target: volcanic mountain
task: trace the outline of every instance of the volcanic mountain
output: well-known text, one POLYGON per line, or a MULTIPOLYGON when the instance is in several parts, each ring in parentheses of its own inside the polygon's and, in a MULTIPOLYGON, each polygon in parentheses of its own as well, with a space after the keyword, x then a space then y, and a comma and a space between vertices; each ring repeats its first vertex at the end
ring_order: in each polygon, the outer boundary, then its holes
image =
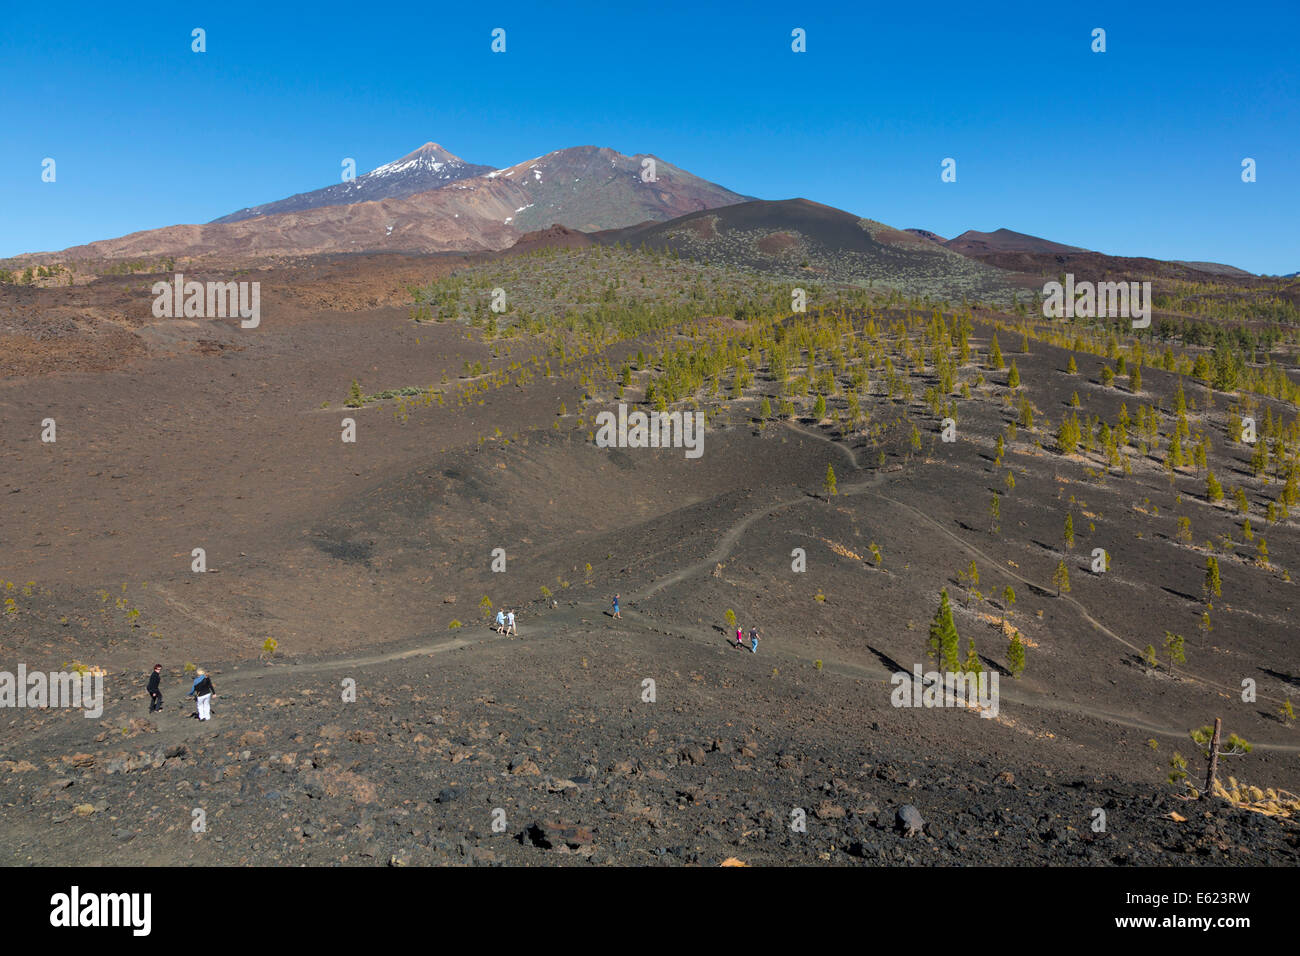
MULTIPOLYGON (((410 195, 337 205, 324 205, 202 225, 177 225, 22 258, 37 263, 84 259, 217 256, 238 257, 384 251, 425 253, 497 250, 512 246, 523 234, 557 224, 586 231, 618 228, 650 220, 668 220, 686 213, 741 202, 749 198, 702 179, 647 153, 627 156, 607 148, 584 146, 559 150, 516 165, 456 180, 410 195)), ((371 182, 406 171, 400 169, 420 151, 384 168, 396 170, 378 178, 379 169, 365 177, 371 182)))
POLYGON ((976 257, 1001 253, 1057 254, 1087 252, 1087 250, 1002 228, 990 233, 969 230, 954 238, 946 241, 945 245, 954 251, 966 255, 976 257))
POLYGON ((301 211, 322 207, 348 205, 361 202, 400 198, 441 187, 453 182, 490 172, 493 167, 467 163, 435 143, 429 142, 398 160, 381 166, 355 179, 254 207, 249 207, 216 219, 212 223, 231 223, 262 216, 301 211))
POLYGON ((1231 279, 1250 279, 1252 274, 1233 266, 1210 262, 1168 261, 1144 257, 1113 256, 1002 228, 992 232, 969 230, 947 241, 927 230, 909 228, 907 232, 935 242, 954 252, 999 269, 1030 275, 1053 277, 1071 271, 1100 279, 1145 277, 1206 280, 1212 277, 1231 279))
POLYGON ((664 223, 644 223, 628 228, 599 233, 594 237, 598 242, 673 250, 684 257, 816 282, 878 283, 915 293, 950 296, 1004 294, 1018 284, 1014 277, 948 249, 942 243, 803 198, 778 201, 757 200, 688 214, 664 223))

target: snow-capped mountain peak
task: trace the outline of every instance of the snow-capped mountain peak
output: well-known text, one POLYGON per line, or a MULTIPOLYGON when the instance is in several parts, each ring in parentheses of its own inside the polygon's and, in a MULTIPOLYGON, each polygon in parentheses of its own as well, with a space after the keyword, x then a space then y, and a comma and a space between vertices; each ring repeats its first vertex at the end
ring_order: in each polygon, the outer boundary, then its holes
POLYGON ((434 142, 427 142, 416 150, 396 160, 379 166, 360 176, 328 187, 294 195, 282 200, 244 209, 218 219, 215 223, 229 223, 278 213, 297 212, 323 207, 399 198, 443 187, 457 181, 478 176, 490 171, 492 167, 467 163, 434 142))

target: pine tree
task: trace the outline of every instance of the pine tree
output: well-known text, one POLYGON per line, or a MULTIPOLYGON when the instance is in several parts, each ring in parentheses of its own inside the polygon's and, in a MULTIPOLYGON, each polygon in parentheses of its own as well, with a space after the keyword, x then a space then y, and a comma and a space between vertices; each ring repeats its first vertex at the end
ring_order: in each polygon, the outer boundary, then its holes
POLYGON ((1141 374, 1141 366, 1135 364, 1130 375, 1130 380, 1129 385, 1132 392, 1136 394, 1141 390, 1142 381, 1141 374))
POLYGON ((1063 540, 1067 549, 1072 549, 1074 545, 1074 533, 1073 522, 1071 513, 1067 513, 1064 525, 1063 534, 1063 540))
POLYGON ((1019 410, 1020 412, 1018 422, 1019 426, 1028 429, 1034 428, 1034 416, 1032 407, 1027 399, 1022 398, 1019 410))
POLYGON ((1184 638, 1167 630, 1164 645, 1165 651, 1169 659, 1170 673, 1173 674, 1175 664, 1185 663, 1184 638))
POLYGON ((999 530, 1000 512, 1000 499, 998 494, 994 492, 990 507, 990 514, 991 522, 990 526, 991 532, 995 533, 999 530))
POLYGON ((354 378, 352 382, 348 397, 345 403, 346 407, 359 408, 364 404, 364 398, 358 381, 354 378))
POLYGON ((1013 359, 1008 375, 1008 387, 1014 389, 1020 387, 1020 377, 1017 366, 1013 359))
POLYGON ((1212 471, 1208 471, 1206 481, 1207 497, 1210 502, 1217 502, 1223 500, 1223 491, 1220 483, 1212 471))
POLYGON ((1166 469, 1172 472, 1175 469, 1181 467, 1185 464, 1185 458, 1182 446, 1181 437, 1176 433, 1173 438, 1166 455, 1166 469))
POLYGON ((1073 355, 1070 356, 1067 368, 1067 374, 1077 374, 1078 370, 1077 364, 1073 355))
POLYGON ((991 369, 1000 370, 1006 366, 1003 357, 998 341, 996 331, 992 337, 989 354, 989 363, 991 369))
POLYGON ((1077 450, 1080 437, 1080 428, 1077 418, 1063 419, 1057 431, 1057 442, 1060 453, 1064 455, 1073 455, 1077 450))
POLYGON ((1207 556, 1205 579, 1203 587, 1208 599, 1222 595, 1220 571, 1217 559, 1214 555, 1207 556))
POLYGON ((1053 578, 1053 582, 1057 588, 1057 595, 1058 597, 1065 593, 1069 593, 1071 589, 1069 579, 1068 569, 1063 559, 1059 561, 1053 578))
POLYGON ((960 669, 959 648, 960 639, 955 626, 947 590, 942 589, 940 603, 929 629, 928 655, 932 660, 937 657, 940 671, 947 672, 955 672, 960 669))
POLYGON ((1025 648, 1021 640, 1019 631, 1013 631, 1008 648, 1008 668, 1014 678, 1019 678, 1025 670, 1026 659, 1025 648))
POLYGON ((1262 477, 1268 469, 1269 460, 1268 443, 1266 439, 1257 441, 1251 460, 1252 471, 1257 478, 1262 477))
POLYGON ((1240 362, 1236 355, 1224 344, 1215 346, 1214 360, 1213 387, 1222 391, 1232 391, 1237 387, 1240 368, 1240 362))
POLYGON ((973 638, 970 638, 968 645, 968 652, 963 667, 965 672, 973 674, 978 674, 982 669, 980 661, 973 638))
POLYGON ((836 477, 832 466, 828 464, 826 475, 824 481, 824 489, 829 496, 835 496, 837 493, 836 477))
POLYGON ((1186 759, 1182 755, 1175 751, 1170 760, 1169 764, 1171 771, 1168 777, 1168 783, 1173 786, 1178 786, 1184 784, 1188 779, 1187 767, 1188 765, 1186 759))

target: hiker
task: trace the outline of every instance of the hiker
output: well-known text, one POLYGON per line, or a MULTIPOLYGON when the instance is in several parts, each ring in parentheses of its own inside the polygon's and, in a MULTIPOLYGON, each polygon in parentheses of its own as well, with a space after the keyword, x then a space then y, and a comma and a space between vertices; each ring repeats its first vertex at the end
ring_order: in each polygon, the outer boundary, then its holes
POLYGON ((500 609, 498 609, 496 617, 495 630, 500 634, 505 633, 506 629, 505 617, 504 612, 500 609))
POLYGON ((513 635, 517 636, 517 632, 515 614, 513 610, 510 610, 507 615, 507 628, 506 633, 509 635, 513 635))
POLYGON ((191 692, 188 696, 196 698, 196 718, 202 721, 210 720, 210 703, 213 692, 213 685, 205 670, 200 668, 196 673, 196 678, 193 684, 191 692))
POLYGON ((160 688, 161 670, 161 664, 155 664, 148 680, 147 690, 151 699, 149 713, 161 712, 163 705, 163 699, 160 688))
POLYGON ((613 613, 612 614, 613 618, 617 619, 621 619, 620 610, 620 596, 616 593, 613 599, 612 606, 613 613))
POLYGON ((756 628, 751 628, 750 642, 751 652, 756 654, 759 640, 759 636, 756 628))
POLYGON ((744 643, 743 639, 744 635, 743 631, 743 627, 738 625, 736 633, 736 647, 743 647, 744 643))

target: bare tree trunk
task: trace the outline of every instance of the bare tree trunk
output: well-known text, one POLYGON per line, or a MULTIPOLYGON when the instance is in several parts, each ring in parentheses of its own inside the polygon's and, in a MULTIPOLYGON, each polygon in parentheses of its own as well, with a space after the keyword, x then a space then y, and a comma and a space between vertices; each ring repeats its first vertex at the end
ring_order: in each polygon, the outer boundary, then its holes
POLYGON ((1213 785, 1216 777, 1221 729, 1221 718, 1216 717, 1211 741, 1209 747, 1209 760, 1205 786, 1201 796, 1201 800, 1212 794, 1213 785))

